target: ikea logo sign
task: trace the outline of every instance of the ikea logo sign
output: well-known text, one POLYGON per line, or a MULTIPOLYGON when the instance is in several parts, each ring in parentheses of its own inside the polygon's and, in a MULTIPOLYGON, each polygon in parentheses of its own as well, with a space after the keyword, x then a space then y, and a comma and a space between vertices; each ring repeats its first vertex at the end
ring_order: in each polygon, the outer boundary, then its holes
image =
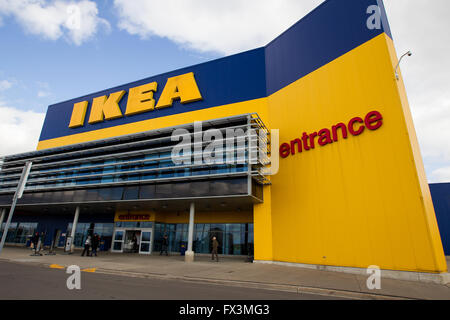
MULTIPOLYGON (((88 123, 92 124, 123 117, 164 108, 171 107, 174 101, 179 99, 182 104, 185 104, 197 101, 202 100, 202 97, 192 72, 169 78, 157 103, 154 98, 154 93, 157 92, 158 86, 157 82, 153 82, 129 89, 125 114, 122 114, 119 104, 126 92, 125 90, 112 93, 108 96, 102 96, 93 98, 88 123)), ((83 101, 74 104, 71 118, 69 128, 75 128, 84 126, 89 101, 83 101)))

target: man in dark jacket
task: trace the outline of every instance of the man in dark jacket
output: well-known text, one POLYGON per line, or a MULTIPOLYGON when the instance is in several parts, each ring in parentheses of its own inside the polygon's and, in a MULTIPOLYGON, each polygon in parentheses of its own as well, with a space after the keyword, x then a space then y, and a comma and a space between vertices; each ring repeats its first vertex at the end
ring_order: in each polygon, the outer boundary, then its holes
POLYGON ((168 255, 168 238, 167 234, 165 234, 162 240, 162 244, 160 254, 161 255, 162 255, 164 251, 167 257, 168 255))
POLYGON ((85 241, 84 248, 83 252, 82 252, 81 256, 84 256, 85 252, 87 257, 88 256, 90 255, 90 250, 91 244, 92 242, 91 237, 92 236, 88 235, 85 241))
POLYGON ((92 251, 91 255, 92 257, 95 253, 95 256, 97 256, 97 250, 99 246, 100 240, 100 238, 98 234, 94 234, 93 238, 92 239, 92 251))
POLYGON ((37 254, 38 245, 39 241, 39 233, 37 232, 36 231, 31 240, 31 241, 33 245, 34 250, 34 254, 37 254))
POLYGON ((217 262, 219 262, 218 253, 218 248, 219 244, 215 236, 212 239, 212 260, 214 260, 214 256, 216 256, 217 260, 217 262))

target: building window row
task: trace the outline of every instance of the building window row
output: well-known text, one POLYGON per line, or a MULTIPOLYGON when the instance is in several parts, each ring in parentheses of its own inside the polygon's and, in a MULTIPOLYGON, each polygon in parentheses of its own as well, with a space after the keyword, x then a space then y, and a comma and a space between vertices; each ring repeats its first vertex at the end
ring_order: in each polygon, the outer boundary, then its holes
MULTIPOLYGON (((88 235, 97 233, 100 237, 100 250, 105 251, 109 250, 112 245, 112 239, 114 231, 114 227, 136 229, 153 228, 154 235, 153 246, 153 252, 160 252, 162 247, 162 242, 164 235, 168 235, 168 252, 178 252, 182 251, 183 245, 186 249, 188 238, 188 224, 176 224, 153 222, 116 222, 114 223, 78 223, 75 234, 74 243, 75 247, 83 247, 88 235)), ((211 253, 211 237, 216 237, 219 243, 219 254, 234 255, 243 255, 252 254, 253 250, 253 223, 245 223, 243 224, 195 224, 194 229, 194 235, 193 248, 196 253, 211 253)), ((10 224, 6 240, 7 243, 12 243, 29 245, 32 235, 37 231, 38 223, 18 222, 14 222, 10 224)), ((60 247, 64 246, 66 237, 71 235, 72 223, 67 224, 67 232, 61 235, 57 242, 56 246, 60 247)), ((5 223, 3 223, 0 230, 0 234, 4 231, 5 223)))

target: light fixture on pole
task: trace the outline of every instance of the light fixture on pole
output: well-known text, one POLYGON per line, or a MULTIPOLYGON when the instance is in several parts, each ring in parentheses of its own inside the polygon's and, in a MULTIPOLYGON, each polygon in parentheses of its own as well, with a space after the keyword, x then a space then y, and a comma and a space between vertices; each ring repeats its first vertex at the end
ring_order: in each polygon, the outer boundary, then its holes
POLYGON ((412 55, 411 51, 409 51, 407 52, 401 56, 397 65, 395 69, 395 75, 397 80, 399 80, 399 77, 398 70, 400 63, 405 56, 412 56, 412 55))

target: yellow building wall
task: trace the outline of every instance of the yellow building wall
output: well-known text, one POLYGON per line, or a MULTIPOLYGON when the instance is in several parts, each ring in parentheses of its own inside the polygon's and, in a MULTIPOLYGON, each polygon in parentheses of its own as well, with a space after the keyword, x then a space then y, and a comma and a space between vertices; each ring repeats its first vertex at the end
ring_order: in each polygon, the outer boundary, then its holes
POLYGON ((268 209, 259 209, 255 205, 255 259, 280 261, 311 264, 366 268, 371 265, 377 265, 383 269, 411 271, 444 272, 447 268, 435 216, 407 102, 402 83, 395 80, 394 67, 397 61, 391 38, 382 34, 274 94, 268 98, 269 114, 269 128, 280 128, 280 144, 302 136, 302 132, 313 133, 341 122, 347 123, 354 117, 364 117, 368 112, 378 110, 383 116, 383 126, 375 131, 366 130, 359 136, 342 139, 335 143, 281 159, 279 173, 272 177, 271 196, 271 219, 267 216, 268 209), (259 227, 264 228, 267 239, 260 233, 259 227), (267 241, 267 246, 257 243, 267 241), (268 240, 272 236, 272 243, 268 240))
POLYGON ((268 186, 264 188, 263 193, 264 201, 263 203, 255 204, 253 210, 254 234, 254 253, 255 259, 269 261, 273 260, 273 244, 272 221, 271 188, 272 187, 268 186))

